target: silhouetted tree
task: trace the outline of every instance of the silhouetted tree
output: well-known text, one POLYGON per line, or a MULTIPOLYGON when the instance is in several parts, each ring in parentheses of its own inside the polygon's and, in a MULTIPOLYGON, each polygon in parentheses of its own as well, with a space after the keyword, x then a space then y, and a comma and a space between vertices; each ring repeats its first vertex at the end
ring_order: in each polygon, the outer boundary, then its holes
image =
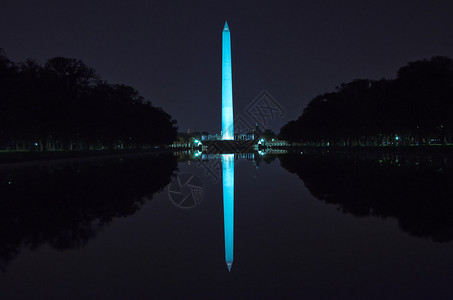
POLYGON ((429 144, 432 138, 438 138, 444 144, 451 139, 453 131, 453 125, 449 118, 453 111, 453 61, 446 57, 434 57, 429 60, 411 62, 398 70, 396 80, 378 80, 358 79, 346 84, 341 84, 333 93, 326 93, 315 97, 307 106, 300 117, 296 120, 290 122, 282 127, 279 136, 290 141, 300 141, 309 145, 324 145, 328 144, 353 146, 358 145, 390 145, 429 144))
POLYGON ((76 150, 122 148, 148 148, 153 145, 171 144, 175 139, 177 131, 176 121, 160 108, 153 107, 151 102, 145 100, 134 88, 124 85, 113 85, 101 80, 95 70, 87 66, 80 60, 70 58, 56 57, 48 60, 43 67, 31 59, 17 65, 10 61, 2 51, 0 51, 0 107, 1 111, 0 132, 0 147, 12 149, 43 150, 76 150))
POLYGON ((277 136, 271 129, 267 129, 263 131, 260 136, 265 139, 268 140, 270 140, 278 137, 277 136))

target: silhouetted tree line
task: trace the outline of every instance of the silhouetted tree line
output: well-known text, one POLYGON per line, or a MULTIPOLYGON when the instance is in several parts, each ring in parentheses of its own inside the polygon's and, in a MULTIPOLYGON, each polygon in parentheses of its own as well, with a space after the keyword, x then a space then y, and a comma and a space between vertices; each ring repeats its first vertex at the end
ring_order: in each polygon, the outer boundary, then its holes
POLYGON ((0 172, 0 271, 4 271, 11 260, 18 256, 23 249, 34 249, 46 244, 60 250, 82 247, 90 240, 94 238, 100 230, 116 218, 134 215, 146 202, 151 200, 154 194, 162 190, 169 184, 177 167, 177 161, 174 155, 160 155, 145 155, 127 156, 123 158, 86 160, 61 163, 48 163, 28 167, 2 168, 0 172))
POLYGON ((280 138, 292 141, 298 141, 308 145, 344 145, 348 146, 363 145, 379 146, 386 145, 428 145, 432 142, 444 144, 452 140, 453 132, 453 123, 451 117, 453 113, 453 62, 450 58, 437 56, 430 59, 411 62, 398 70, 396 79, 391 80, 383 79, 377 81, 366 79, 357 79, 349 83, 342 84, 333 92, 316 96, 307 106, 300 117, 296 121, 291 121, 282 127, 280 133, 280 138))
POLYGON ((399 154, 377 153, 350 153, 313 151, 302 154, 292 154, 279 156, 281 166, 300 177, 311 194, 319 200, 335 205, 342 211, 358 217, 373 216, 384 218, 396 218, 401 229, 411 235, 430 239, 437 242, 453 241, 453 197, 450 190, 453 185, 453 156, 419 154, 417 155, 407 153, 399 154))
POLYGON ((147 101, 132 87, 119 84, 110 84, 100 78, 94 69, 87 66, 80 60, 70 58, 56 57, 48 60, 43 66, 30 59, 22 63, 15 63, 9 60, 2 49, 0 49, 0 149, 33 150, 78 150, 128 148, 146 148, 152 145, 172 144, 177 132, 176 121, 160 108, 156 108, 147 101))

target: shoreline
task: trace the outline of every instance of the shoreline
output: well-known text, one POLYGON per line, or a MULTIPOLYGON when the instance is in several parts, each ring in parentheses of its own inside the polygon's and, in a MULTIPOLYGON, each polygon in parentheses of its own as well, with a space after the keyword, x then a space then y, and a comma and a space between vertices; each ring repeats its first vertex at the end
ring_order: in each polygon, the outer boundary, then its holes
POLYGON ((324 152, 328 151, 337 152, 352 152, 375 153, 377 152, 382 153, 398 153, 421 154, 453 154, 453 145, 441 146, 443 145, 437 145, 433 146, 289 146, 273 147, 269 149, 282 149, 290 151, 299 150, 303 151, 324 152))
MULTIPOLYGON (((10 151, 0 150, 0 165, 7 165, 36 162, 42 163, 73 159, 104 158, 126 155, 143 155, 150 154, 171 153, 180 149, 172 148, 167 148, 163 149, 133 150, 122 149, 124 150, 99 150, 77 151, 10 151)), ((374 147, 366 146, 290 146, 270 147, 267 149, 276 149, 287 150, 293 152, 299 151, 316 152, 339 152, 362 153, 378 153, 401 154, 426 154, 453 155, 453 145, 444 146, 440 145, 436 146, 373 146, 374 147)))
POLYGON ((81 159, 104 158, 126 155, 139 155, 167 153, 173 152, 168 149, 153 149, 149 150, 99 150, 77 151, 4 151, 0 151, 0 165, 9 165, 27 163, 40 163, 61 161, 75 159, 81 159))

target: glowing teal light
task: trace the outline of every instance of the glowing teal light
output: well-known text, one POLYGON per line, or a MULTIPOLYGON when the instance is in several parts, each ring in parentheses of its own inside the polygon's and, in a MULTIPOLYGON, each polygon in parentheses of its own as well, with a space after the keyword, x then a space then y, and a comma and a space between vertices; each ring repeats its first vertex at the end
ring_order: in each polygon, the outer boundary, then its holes
POLYGON ((396 135, 395 140, 399 140, 399 137, 397 136, 396 135))
POLYGON ((230 33, 227 22, 225 23, 222 35, 222 140, 234 140, 233 110, 232 87, 232 75, 231 52, 230 33))
POLYGON ((233 251, 234 229, 234 154, 222 154, 222 166, 223 188, 223 196, 224 218, 224 227, 225 249, 225 261, 227 265, 229 271, 231 271, 233 260, 233 251))

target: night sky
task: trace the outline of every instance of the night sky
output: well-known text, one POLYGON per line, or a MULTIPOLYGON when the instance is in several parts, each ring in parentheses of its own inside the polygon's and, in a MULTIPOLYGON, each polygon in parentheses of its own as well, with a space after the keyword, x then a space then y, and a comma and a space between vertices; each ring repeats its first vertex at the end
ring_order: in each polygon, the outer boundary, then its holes
POLYGON ((192 130, 221 132, 221 33, 226 19, 231 31, 233 74, 233 95, 235 116, 244 115, 244 109, 265 89, 287 113, 270 124, 270 128, 276 131, 287 121, 297 118, 311 99, 318 94, 331 91, 339 84, 358 78, 378 79, 395 77, 397 69, 408 62, 437 55, 453 57, 453 1, 368 1, 230 1, 41 1, 2 0, 0 4, 0 45, 12 61, 19 62, 31 57, 42 63, 54 56, 76 57, 98 71, 102 78, 112 83, 124 83, 132 86, 155 105, 161 107, 178 120, 180 131, 192 130))

